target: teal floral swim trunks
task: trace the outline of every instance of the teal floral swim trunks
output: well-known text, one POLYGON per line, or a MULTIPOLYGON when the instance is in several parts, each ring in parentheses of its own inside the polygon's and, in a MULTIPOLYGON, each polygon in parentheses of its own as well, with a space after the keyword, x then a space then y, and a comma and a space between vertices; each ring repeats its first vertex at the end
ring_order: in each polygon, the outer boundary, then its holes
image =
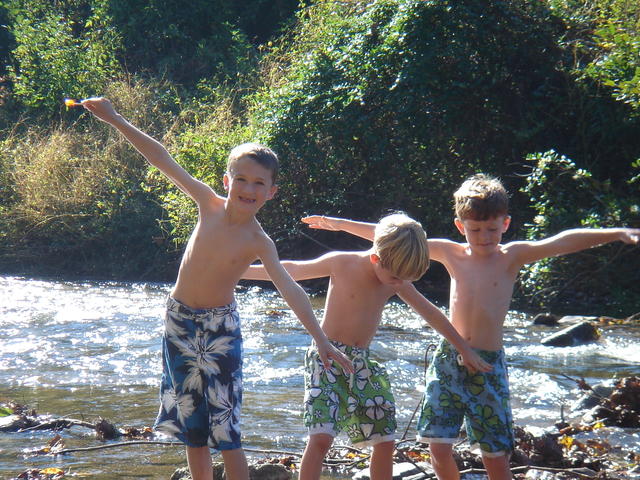
POLYGON ((487 373, 479 372, 472 374, 458 362, 458 353, 447 341, 443 340, 436 351, 426 375, 426 388, 421 407, 421 413, 418 422, 418 441, 425 442, 456 443, 464 419, 466 431, 471 444, 479 447, 483 455, 491 457, 503 455, 513 450, 514 440, 506 364, 503 351, 493 351, 475 350, 484 360, 493 366, 493 370, 487 373))
POLYGON ((208 447, 220 450, 230 450, 240 448, 240 409, 242 397, 242 341, 240 320, 235 303, 226 306, 207 309, 193 309, 170 297, 167 301, 162 347, 163 369, 160 391, 161 406, 153 429, 172 436, 191 447, 208 447))
POLYGON ((333 345, 345 354, 353 363, 355 374, 345 373, 337 362, 333 362, 329 369, 324 368, 315 346, 311 345, 307 351, 305 358, 305 387, 304 422, 311 435, 324 433, 335 437, 344 429, 352 443, 360 447, 373 445, 382 442, 394 440, 396 427, 395 403, 387 373, 381 365, 369 358, 369 350, 346 345, 331 340, 333 345))

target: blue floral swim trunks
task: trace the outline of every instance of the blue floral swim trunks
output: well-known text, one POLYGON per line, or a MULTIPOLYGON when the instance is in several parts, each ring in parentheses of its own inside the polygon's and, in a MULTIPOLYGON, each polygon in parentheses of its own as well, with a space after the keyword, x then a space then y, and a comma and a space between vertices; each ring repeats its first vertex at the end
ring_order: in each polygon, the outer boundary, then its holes
POLYGON ((382 442, 395 440, 396 414, 395 403, 387 373, 381 365, 369 358, 369 350, 346 345, 335 341, 330 342, 352 361, 355 370, 354 374, 345 373, 337 362, 333 362, 330 368, 325 368, 314 345, 308 348, 305 358, 305 388, 304 421, 311 435, 322 433, 335 437, 340 431, 345 430, 352 443, 360 447, 373 445, 382 442))
POLYGON ((503 455, 513 450, 514 440, 506 364, 503 351, 475 350, 481 358, 493 366, 493 370, 486 373, 479 372, 472 374, 458 362, 458 353, 447 341, 443 340, 436 351, 426 375, 426 388, 421 407, 421 413, 418 422, 418 440, 424 442, 454 443, 458 441, 459 432, 464 420, 468 438, 471 444, 479 447, 484 456, 496 456, 503 455))
POLYGON ((163 370, 160 392, 161 405, 154 427, 158 431, 175 437, 190 447, 208 447, 220 450, 230 450, 240 448, 240 411, 242 396, 242 340, 240 319, 234 302, 226 306, 207 309, 193 309, 170 297, 167 299, 162 346, 163 370))

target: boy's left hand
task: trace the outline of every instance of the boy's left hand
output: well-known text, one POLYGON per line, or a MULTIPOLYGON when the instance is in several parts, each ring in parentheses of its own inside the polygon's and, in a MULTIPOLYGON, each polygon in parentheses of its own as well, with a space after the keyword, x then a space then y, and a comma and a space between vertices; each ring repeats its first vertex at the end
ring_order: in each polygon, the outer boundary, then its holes
POLYGON ((458 356, 458 363, 463 366, 464 366, 472 373, 481 372, 485 373, 493 370, 493 367, 485 361, 473 350, 469 349, 469 351, 465 353, 458 356))
POLYGON ((331 360, 336 361, 342 368, 346 372, 350 374, 355 372, 352 361, 334 346, 327 341, 324 345, 316 344, 317 351, 325 368, 327 369, 331 368, 331 360))

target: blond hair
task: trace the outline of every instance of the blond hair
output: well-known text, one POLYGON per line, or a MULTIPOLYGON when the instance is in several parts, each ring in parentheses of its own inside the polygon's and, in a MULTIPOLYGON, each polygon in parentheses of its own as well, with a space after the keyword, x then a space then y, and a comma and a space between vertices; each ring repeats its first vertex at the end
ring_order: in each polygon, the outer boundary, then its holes
POLYGON ((403 213, 395 213, 384 217, 379 221, 375 229, 373 247, 380 260, 380 265, 400 279, 413 281, 419 279, 425 273, 429 266, 429 253, 426 233, 421 224, 403 213))
POLYGON ((272 181, 274 185, 276 182, 279 169, 279 163, 278 158, 274 151, 263 145, 256 143, 244 143, 233 148, 229 154, 227 161, 227 172, 232 173, 235 163, 241 158, 246 157, 250 158, 271 172, 272 181))
POLYGON ((479 221, 487 220, 508 214, 508 194, 499 179, 482 174, 476 174, 466 180, 454 194, 455 208, 455 213, 458 219, 463 220, 469 219, 479 221))

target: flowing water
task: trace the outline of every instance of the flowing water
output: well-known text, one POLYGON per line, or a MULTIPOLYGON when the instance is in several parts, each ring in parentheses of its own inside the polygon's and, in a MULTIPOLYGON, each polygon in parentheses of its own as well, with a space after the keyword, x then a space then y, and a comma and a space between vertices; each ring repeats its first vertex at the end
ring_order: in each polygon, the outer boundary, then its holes
MULTIPOLYGON (((164 300, 171 286, 167 284, 63 281, 0 276, 0 403, 12 400, 33 407, 41 414, 95 421, 100 416, 119 426, 151 426, 158 410, 158 388, 161 369, 160 346, 164 300)), ((304 446, 305 433, 300 416, 303 393, 303 356, 310 338, 276 293, 255 287, 238 287, 237 298, 243 323, 245 389, 242 416, 243 443, 249 449, 301 452, 304 446)), ((570 406, 579 393, 574 383, 563 376, 584 377, 591 385, 607 379, 640 374, 640 331, 639 327, 605 327, 601 341, 578 347, 555 348, 542 346, 538 341, 550 332, 544 327, 532 326, 529 316, 511 311, 505 325, 505 348, 509 364, 514 417, 517 424, 543 428, 559 420, 561 405, 570 406)), ((130 478, 167 479, 178 466, 186 465, 183 447, 142 445, 75 453, 58 457, 30 455, 31 450, 43 448, 54 434, 46 430, 17 433, 0 433, 0 478, 11 478, 30 468, 58 467, 79 477, 97 479, 130 478)), ((391 377, 398 407, 399 435, 403 433, 420 398, 426 345, 438 342, 438 336, 404 305, 391 303, 386 307, 381 328, 371 347, 373 357, 384 363, 391 377)), ((90 429, 75 427, 61 432, 67 448, 102 445, 90 429)), ((609 429, 609 440, 627 450, 640 451, 640 432, 609 429)), ((313 303, 320 315, 323 299, 316 298, 313 303)), ((347 443, 341 436, 336 443, 347 443)))

